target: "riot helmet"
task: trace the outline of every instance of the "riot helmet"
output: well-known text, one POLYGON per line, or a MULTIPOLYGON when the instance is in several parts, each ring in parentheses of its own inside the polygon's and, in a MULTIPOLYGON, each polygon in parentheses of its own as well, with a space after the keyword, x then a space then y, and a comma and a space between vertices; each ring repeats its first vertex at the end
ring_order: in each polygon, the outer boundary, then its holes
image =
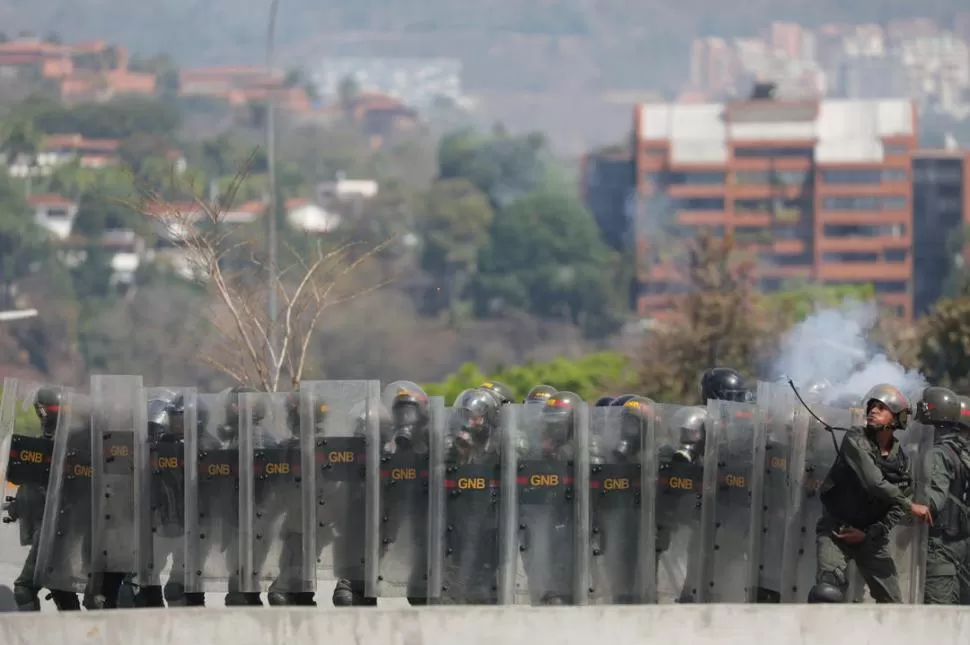
POLYGON ((494 380, 490 380, 483 383, 479 388, 488 392, 495 398, 499 405, 506 405, 514 402, 515 396, 513 390, 505 384, 494 380))
POLYGON ((35 413, 40 421, 43 434, 46 438, 51 438, 55 433, 61 408, 64 402, 64 394, 62 388, 55 386, 43 387, 37 391, 34 403, 34 407, 35 413))
POLYGON ((172 410, 172 401, 161 398, 153 398, 147 401, 147 429, 150 440, 155 441, 160 441, 172 434, 172 426, 170 413, 172 410))
POLYGON ((524 402, 525 404, 534 403, 544 403, 558 391, 550 385, 540 384, 531 389, 526 396, 524 402))
POLYGON ((889 384, 879 384, 870 389, 863 398, 867 416, 874 405, 880 404, 886 407, 893 414, 893 420, 890 426, 894 429, 902 429, 907 425, 911 411, 910 404, 904 394, 897 388, 889 384))
POLYGON ((583 400, 577 394, 570 392, 560 392, 549 398, 543 408, 540 416, 541 434, 541 448, 544 455, 554 454, 556 450, 566 445, 573 439, 577 417, 584 404, 583 400))
POLYGON ((678 433, 678 447, 674 454, 674 460, 694 464, 703 456, 706 436, 706 426, 708 418, 706 409, 697 405, 682 408, 675 413, 671 423, 678 433))
POLYGON ((593 407, 609 407, 612 403, 614 401, 614 397, 608 395, 600 397, 595 403, 593 407))
POLYGON ((459 395, 452 408, 452 426, 450 430, 455 442, 463 449, 469 449, 477 444, 483 447, 487 442, 493 429, 498 426, 500 405, 495 397, 491 393, 480 388, 466 390, 459 395))
POLYGON ((970 397, 960 395, 958 398, 960 402, 961 411, 960 412, 960 420, 958 425, 961 430, 970 430, 970 397))
POLYGON ((424 442, 430 416, 429 400, 425 392, 417 386, 402 385, 396 389, 390 410, 394 431, 393 439, 399 449, 408 448, 416 443, 424 442))
POLYGON ((622 461, 628 460, 639 452, 642 446, 642 432, 645 426, 652 420, 655 407, 653 402, 643 397, 634 397, 625 403, 621 409, 621 420, 620 439, 613 453, 622 461))
POLYGON ((832 386, 830 382, 824 379, 819 379, 807 383, 800 393, 806 402, 819 404, 825 402, 830 395, 832 390, 832 386))
POLYGON ((951 389, 940 387, 928 387, 923 390, 920 400, 916 402, 914 419, 920 423, 936 427, 948 428, 958 425, 961 421, 961 411, 960 398, 951 389))
MULTIPOLYGON (((225 408, 226 422, 229 424, 238 424, 240 408, 243 395, 260 393, 258 389, 246 386, 236 386, 224 392, 226 397, 225 402, 225 408)), ((254 421, 264 418, 266 414, 265 403, 260 399, 251 411, 254 421)))
POLYGON ((196 432, 201 433, 207 427, 209 420, 209 409, 203 402, 196 397, 192 397, 187 400, 183 393, 178 393, 170 405, 169 414, 169 421, 172 434, 179 436, 184 436, 186 430, 185 423, 185 417, 194 413, 196 417, 196 432))
POLYGON ((621 407, 631 400, 632 400, 638 397, 634 394, 624 394, 613 399, 610 404, 611 407, 621 407))
POLYGON ((700 388, 701 402, 705 405, 710 400, 742 402, 748 402, 752 401, 752 396, 739 372, 730 368, 716 367, 705 371, 700 380, 700 388))

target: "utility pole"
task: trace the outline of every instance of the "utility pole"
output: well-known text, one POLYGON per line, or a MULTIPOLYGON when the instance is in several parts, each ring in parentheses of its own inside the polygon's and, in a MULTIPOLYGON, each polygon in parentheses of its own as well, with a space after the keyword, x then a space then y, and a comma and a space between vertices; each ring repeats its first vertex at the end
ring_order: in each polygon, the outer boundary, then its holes
MULTIPOLYGON (((266 65, 269 78, 266 113, 266 141, 269 197, 268 202, 268 233, 267 237, 268 249, 268 311, 270 330, 267 354, 271 357, 267 365, 273 366, 274 362, 272 358, 279 347, 277 318, 278 314, 277 290, 278 286, 277 244, 277 215, 278 211, 277 196, 275 104, 276 94, 272 76, 275 69, 275 40, 276 22, 279 0, 271 0, 266 41, 266 65)), ((271 374, 270 379, 274 378, 276 374, 271 374)))

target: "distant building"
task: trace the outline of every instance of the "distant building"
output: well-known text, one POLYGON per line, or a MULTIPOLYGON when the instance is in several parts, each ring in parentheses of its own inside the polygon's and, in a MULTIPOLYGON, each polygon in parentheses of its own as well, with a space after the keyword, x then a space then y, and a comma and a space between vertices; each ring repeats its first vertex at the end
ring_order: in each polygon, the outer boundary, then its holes
POLYGON ((783 288, 787 280, 802 279, 824 284, 873 283, 880 302, 908 320, 914 314, 912 185, 910 181, 910 153, 917 146, 915 106, 908 100, 857 101, 843 100, 784 101, 762 98, 723 104, 650 104, 637 107, 634 118, 636 138, 635 171, 638 206, 633 231, 637 242, 638 310, 642 316, 658 316, 671 309, 684 286, 673 241, 706 228, 720 235, 728 234, 760 251, 758 269, 762 289, 769 292, 783 288))
POLYGON ((32 195, 27 200, 28 204, 33 211, 35 223, 52 234, 55 238, 63 240, 70 236, 78 210, 78 203, 58 195, 32 195))
POLYGON ((628 235, 635 210, 635 167, 632 152, 626 149, 606 149, 586 155, 583 159, 582 182, 583 199, 587 207, 594 216, 604 240, 609 246, 618 251, 633 250, 634 246, 632 238, 628 235))
POLYGON ((968 259, 963 246, 967 241, 967 228, 970 224, 970 150, 921 150, 914 153, 912 163, 913 184, 913 221, 918 222, 913 235, 913 272, 914 314, 924 315, 944 293, 944 289, 954 267, 965 267, 968 259))
POLYGON ((458 59, 420 58, 335 57, 323 59, 312 73, 317 92, 323 99, 333 101, 339 97, 341 87, 346 79, 351 78, 361 90, 387 94, 419 109, 424 109, 432 105, 437 99, 444 98, 460 103, 463 98, 462 83, 462 64, 458 59))

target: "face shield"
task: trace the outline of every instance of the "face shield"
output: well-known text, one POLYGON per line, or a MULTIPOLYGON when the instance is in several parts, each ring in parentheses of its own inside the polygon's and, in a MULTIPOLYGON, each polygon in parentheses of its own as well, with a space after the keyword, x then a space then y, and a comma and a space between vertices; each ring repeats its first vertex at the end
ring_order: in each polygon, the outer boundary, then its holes
POLYGON ((407 448, 413 445, 415 438, 415 434, 421 422, 421 416, 417 404, 411 401, 401 401, 394 406, 392 412, 392 418, 395 430, 394 435, 395 444, 400 448, 407 448))

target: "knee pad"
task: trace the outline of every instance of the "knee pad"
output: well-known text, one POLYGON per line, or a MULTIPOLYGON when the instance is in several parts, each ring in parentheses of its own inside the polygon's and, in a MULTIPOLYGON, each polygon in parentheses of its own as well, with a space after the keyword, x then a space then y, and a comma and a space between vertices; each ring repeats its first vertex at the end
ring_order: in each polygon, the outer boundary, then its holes
POLYGON ((87 610, 91 611, 100 610, 105 608, 105 598, 101 595, 89 592, 84 592, 83 597, 82 606, 87 610))
POLYGON ((146 587, 141 587, 134 597, 135 606, 140 608, 159 607, 165 607, 162 587, 158 586, 148 586, 146 587))
POLYGON ((37 591, 33 588, 15 585, 13 591, 15 601, 19 611, 40 611, 41 607, 37 591))
POLYGON ((228 592, 225 598, 225 606, 262 606, 262 602, 258 593, 228 592))
POLYGON ((339 579, 335 586, 332 598, 333 605, 338 607, 355 606, 355 595, 350 581, 343 579, 339 579))
POLYGON ((408 597, 407 601, 410 606, 426 606, 428 603, 427 598, 423 597, 408 597))
POLYGON ((204 607, 205 605, 205 597, 204 593, 194 592, 186 592, 184 595, 184 602, 185 606, 204 607))
POLYGON ((72 592, 60 591, 52 590, 48 596, 52 600, 59 611, 80 611, 81 605, 76 593, 72 592))
POLYGON ((821 582, 813 586, 809 592, 808 599, 808 604, 836 603, 837 604, 845 603, 845 596, 841 589, 831 584, 825 582, 821 582))

